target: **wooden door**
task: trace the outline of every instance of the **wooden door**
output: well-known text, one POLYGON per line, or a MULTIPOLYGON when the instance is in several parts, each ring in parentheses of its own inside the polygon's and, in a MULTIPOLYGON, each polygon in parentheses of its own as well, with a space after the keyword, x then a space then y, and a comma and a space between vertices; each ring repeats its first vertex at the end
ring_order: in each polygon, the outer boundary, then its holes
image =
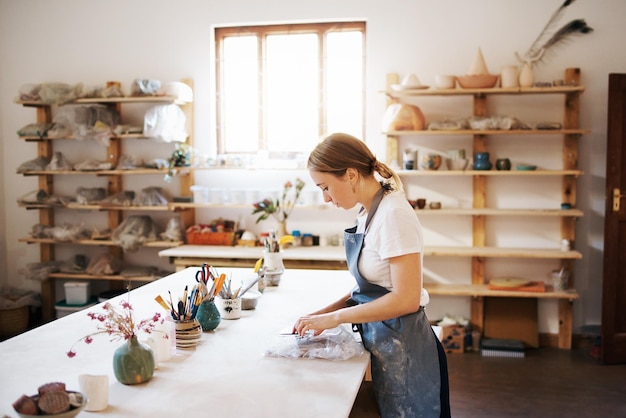
POLYGON ((602 362, 607 363, 626 363, 626 176, 626 74, 609 74, 609 85, 607 139, 605 231, 604 240, 604 265, 602 311, 602 362))

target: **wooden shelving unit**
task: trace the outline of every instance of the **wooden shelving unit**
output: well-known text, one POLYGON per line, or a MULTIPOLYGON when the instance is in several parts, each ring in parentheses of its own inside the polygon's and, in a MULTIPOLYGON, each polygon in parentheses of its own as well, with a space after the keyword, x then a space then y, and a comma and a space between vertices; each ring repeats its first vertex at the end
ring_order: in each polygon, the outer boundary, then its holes
MULTIPOLYGON (((434 295, 461 296, 471 297, 471 323, 474 328, 482 330, 484 326, 484 299, 492 297, 537 298, 557 299, 559 307, 559 331, 558 344, 560 348, 570 348, 572 329, 572 304, 579 296, 573 288, 572 261, 583 258, 581 253, 575 250, 563 251, 556 249, 530 248, 499 248, 487 245, 487 218, 508 216, 527 217, 556 217, 560 219, 561 237, 574 243, 575 235, 575 221, 584 215, 579 209, 503 209, 487 207, 487 177, 523 177, 540 179, 545 176, 556 176, 562 179, 560 202, 568 203, 574 208, 576 204, 576 179, 584 173, 577 168, 578 148, 578 139, 589 131, 579 128, 579 98, 585 87, 580 86, 580 73, 578 69, 566 69, 565 79, 569 85, 557 87, 464 89, 432 89, 397 91, 389 88, 400 81, 397 74, 388 74, 387 79, 387 89, 381 92, 388 96, 390 101, 414 102, 429 96, 471 96, 472 116, 489 116, 488 101, 491 96, 550 95, 564 95, 562 129, 546 130, 529 129, 513 130, 452 130, 390 131, 384 132, 387 138, 387 159, 400 161, 399 136, 415 136, 417 141, 425 137, 439 137, 468 136, 472 138, 472 153, 489 152, 488 139, 497 136, 497 140, 512 141, 518 138, 538 135, 562 138, 562 169, 529 171, 515 170, 507 171, 487 170, 438 171, 400 170, 399 174, 405 181, 410 182, 424 176, 470 176, 472 180, 472 208, 448 208, 436 210, 417 210, 418 216, 435 216, 466 215, 472 218, 472 247, 425 247, 425 256, 471 257, 471 283, 461 285, 427 284, 426 288, 434 295), (485 276, 485 263, 491 258, 554 259, 570 272, 570 289, 565 292, 554 292, 551 288, 544 293, 488 290, 485 276)), ((422 109, 427 107, 420 102, 422 109)))
MULTIPOLYGON (((170 204, 163 206, 152 207, 140 206, 83 205, 72 203, 65 206, 34 203, 19 205, 27 210, 39 210, 39 224, 46 226, 55 226, 55 210, 106 211, 109 229, 113 230, 123 221, 125 212, 168 212, 179 211, 183 225, 194 224, 194 211, 170 204)), ((149 169, 91 171, 58 170, 39 170, 22 173, 23 176, 37 176, 39 189, 53 196, 54 190, 55 176, 90 176, 105 177, 107 182, 107 195, 113 195, 124 190, 124 180, 125 176, 144 175, 164 175, 169 169, 149 169)), ((182 102, 173 96, 142 96, 136 97, 87 98, 78 99, 69 104, 98 104, 114 108, 121 116, 123 106, 129 104, 179 104, 187 119, 188 144, 193 145, 193 109, 191 103, 182 102)), ((86 274, 52 273, 41 285, 43 321, 54 320, 56 298, 54 280, 59 279, 104 280, 111 281, 113 287, 124 286, 120 282, 127 280, 151 281, 156 278, 149 276, 139 276, 127 277, 119 275, 107 275, 99 276, 86 274)), ((123 259, 123 251, 115 242, 108 240, 92 240, 60 241, 52 239, 22 238, 19 242, 40 245, 40 262, 55 261, 55 245, 66 245, 104 246, 117 258, 123 259)), ((114 168, 122 155, 124 141, 128 139, 147 140, 142 134, 126 134, 111 137, 102 155, 114 168)), ((37 147, 37 157, 52 158, 54 150, 53 143, 76 140, 72 137, 52 138, 36 136, 20 136, 20 140, 36 143, 37 147)), ((51 123, 53 119, 53 106, 35 101, 17 101, 18 105, 36 109, 36 123, 51 123)), ((193 171, 177 166, 174 171, 179 182, 180 196, 191 196, 190 187, 193 183, 193 171)), ((183 242, 161 241, 145 242, 144 247, 160 249, 178 246, 183 242)), ((193 87, 191 80, 182 81, 193 87)))

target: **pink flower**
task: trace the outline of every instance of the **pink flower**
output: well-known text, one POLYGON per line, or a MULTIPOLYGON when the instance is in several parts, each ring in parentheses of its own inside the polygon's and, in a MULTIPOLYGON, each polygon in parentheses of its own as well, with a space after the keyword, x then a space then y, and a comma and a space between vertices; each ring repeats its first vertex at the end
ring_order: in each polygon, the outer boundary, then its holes
POLYGON ((164 323, 160 313, 156 313, 152 316, 137 323, 134 321, 132 313, 133 311, 132 305, 126 300, 120 301, 121 310, 118 311, 113 305, 108 302, 101 306, 104 313, 87 312, 87 316, 91 319, 97 322, 96 331, 76 341, 69 351, 66 353, 69 358, 74 358, 77 354, 73 346, 82 341, 87 344, 91 344, 95 335, 102 334, 106 334, 111 337, 111 341, 122 340, 127 341, 140 332, 151 333, 155 330, 156 325, 164 323))

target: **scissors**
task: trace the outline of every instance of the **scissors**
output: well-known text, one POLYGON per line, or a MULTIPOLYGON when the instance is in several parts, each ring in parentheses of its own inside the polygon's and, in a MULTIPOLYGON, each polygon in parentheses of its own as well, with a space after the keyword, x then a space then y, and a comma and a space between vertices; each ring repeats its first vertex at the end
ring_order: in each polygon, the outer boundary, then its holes
POLYGON ((197 271, 195 276, 195 280, 199 283, 201 283, 205 285, 206 286, 211 276, 211 270, 210 272, 211 267, 206 263, 203 263, 201 269, 202 270, 197 271))

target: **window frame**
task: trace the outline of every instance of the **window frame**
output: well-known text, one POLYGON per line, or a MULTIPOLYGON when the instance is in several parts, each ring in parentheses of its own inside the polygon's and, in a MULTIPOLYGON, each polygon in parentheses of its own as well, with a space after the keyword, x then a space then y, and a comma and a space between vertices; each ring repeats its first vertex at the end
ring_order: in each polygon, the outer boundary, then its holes
MULTIPOLYGON (((227 37, 256 35, 258 44, 259 80, 258 103, 259 121, 257 151, 268 151, 268 141, 265 135, 265 128, 266 122, 264 112, 265 87, 264 82, 264 59, 267 37, 271 35, 311 33, 316 33, 318 37, 320 55, 319 60, 320 87, 319 92, 319 113, 318 138, 325 134, 327 122, 326 115, 326 98, 325 61, 324 63, 326 34, 331 32, 360 31, 362 35, 362 75, 363 85, 361 90, 362 116, 361 132, 365 141, 365 97, 365 59, 366 21, 348 21, 282 24, 215 27, 214 32, 215 42, 216 88, 216 126, 217 154, 226 154, 226 140, 223 132, 224 120, 222 104, 223 90, 222 78, 223 70, 223 40, 227 37)), ((228 153, 232 155, 237 153, 228 153)))

